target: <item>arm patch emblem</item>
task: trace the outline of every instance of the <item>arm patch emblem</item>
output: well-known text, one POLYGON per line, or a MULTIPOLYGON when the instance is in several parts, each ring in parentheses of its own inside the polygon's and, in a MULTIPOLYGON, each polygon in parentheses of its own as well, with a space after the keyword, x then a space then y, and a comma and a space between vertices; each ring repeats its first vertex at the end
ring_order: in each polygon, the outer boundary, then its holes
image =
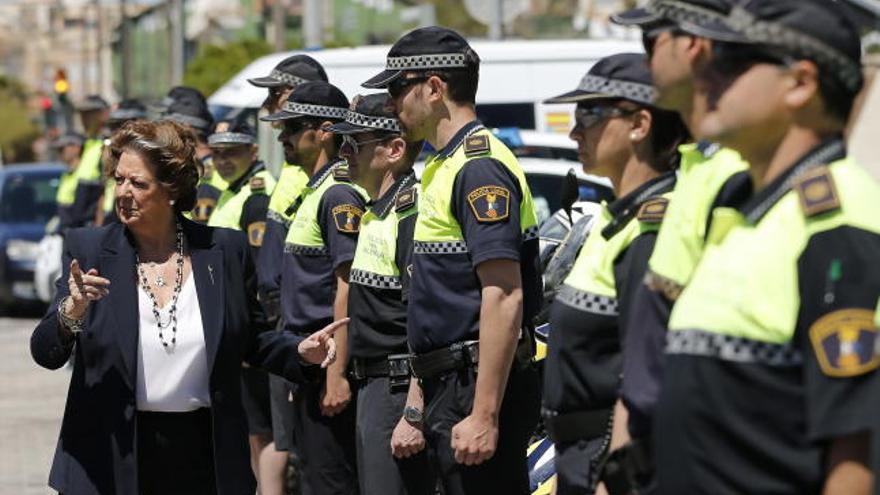
POLYGON ((798 178, 794 186, 798 194, 803 211, 806 217, 811 217, 841 208, 840 200, 831 173, 827 167, 823 166, 807 172, 798 178))
POLYGON ((263 242, 265 231, 266 225, 266 221, 260 221, 256 222, 253 222, 248 225, 247 228, 248 241, 251 246, 256 247, 261 247, 263 242))
POLYGON ((817 360, 824 374, 828 376, 845 378, 863 374, 880 367, 880 340, 878 340, 878 329, 874 323, 874 314, 872 310, 857 308, 834 311, 825 315, 816 321, 809 329, 809 337, 817 360))
POLYGON ((360 222, 363 212, 361 209, 351 204, 343 204, 335 207, 331 210, 337 230, 344 233, 355 233, 359 232, 360 222))
POLYGON ((667 209, 669 201, 668 199, 660 197, 661 198, 655 198, 645 201, 641 206, 637 214, 637 219, 642 222, 655 224, 657 223, 661 223, 667 209))
POLYGON ((504 187, 496 186, 484 186, 476 189, 469 193, 467 199, 470 206, 477 221, 485 223, 501 221, 507 219, 509 215, 510 199, 510 191, 504 187))

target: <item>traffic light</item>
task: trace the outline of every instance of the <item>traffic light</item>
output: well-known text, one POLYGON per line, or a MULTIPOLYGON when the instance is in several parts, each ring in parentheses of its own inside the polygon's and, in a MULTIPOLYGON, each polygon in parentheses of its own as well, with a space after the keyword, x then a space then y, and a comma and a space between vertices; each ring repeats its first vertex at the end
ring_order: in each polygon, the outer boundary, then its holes
POLYGON ((57 69, 54 82, 54 91, 60 98, 65 97, 69 89, 69 85, 66 74, 64 69, 57 69))
POLYGON ((68 97, 68 92, 70 88, 65 70, 60 68, 56 70, 53 87, 57 102, 57 112, 63 119, 64 131, 73 129, 73 123, 72 119, 73 113, 73 107, 68 97))

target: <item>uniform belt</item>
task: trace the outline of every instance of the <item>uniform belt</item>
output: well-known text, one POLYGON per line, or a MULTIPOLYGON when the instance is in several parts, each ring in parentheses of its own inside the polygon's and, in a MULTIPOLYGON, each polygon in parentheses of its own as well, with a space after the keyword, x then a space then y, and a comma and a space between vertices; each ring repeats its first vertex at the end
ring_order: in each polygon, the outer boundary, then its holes
POLYGON ((411 375, 410 364, 411 354, 394 354, 385 357, 369 359, 357 358, 352 358, 349 365, 349 375, 356 380, 363 380, 369 378, 387 377, 392 381, 392 385, 399 385, 408 384, 411 375))
MULTIPOLYGON (((413 356, 411 360, 412 375, 422 380, 432 378, 449 371, 477 367, 479 360, 479 341, 465 341, 452 344, 448 347, 413 356)), ((532 362, 534 354, 534 347, 532 333, 524 331, 525 338, 520 339, 515 354, 515 362, 522 367, 532 362)))
POLYGON ((627 495, 643 493, 644 489, 649 486, 652 481, 654 473, 654 467, 653 456, 650 442, 646 439, 634 439, 625 445, 609 453, 603 460, 599 469, 600 480, 604 483, 610 495, 627 495))
POLYGON ((613 412, 612 408, 561 413, 547 409, 542 411, 548 434, 555 444, 567 444, 583 440, 591 440, 605 436, 608 432, 609 422, 613 412))

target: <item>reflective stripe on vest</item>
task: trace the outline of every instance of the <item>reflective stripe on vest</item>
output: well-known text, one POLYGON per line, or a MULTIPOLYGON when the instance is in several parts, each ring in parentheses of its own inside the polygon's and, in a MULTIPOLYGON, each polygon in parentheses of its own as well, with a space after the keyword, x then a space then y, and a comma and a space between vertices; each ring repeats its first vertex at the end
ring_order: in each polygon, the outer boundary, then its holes
POLYGON ((812 217, 805 217, 797 191, 789 191, 771 207, 757 223, 751 225, 739 211, 729 208, 719 208, 714 211, 711 229, 704 254, 692 278, 673 308, 669 323, 670 333, 667 353, 710 354, 718 358, 736 361, 759 361, 772 365, 797 364, 798 356, 792 352, 791 343, 797 323, 800 306, 798 260, 813 235, 845 225, 850 225, 874 232, 880 232, 880 219, 872 205, 847 204, 846 197, 878 197, 878 188, 875 181, 850 159, 842 159, 828 166, 843 206, 836 211, 812 217))
POLYGON ((318 256, 327 254, 318 218, 318 211, 323 194, 331 187, 338 184, 344 184, 353 188, 364 198, 368 197, 365 191, 360 187, 350 183, 337 181, 332 174, 335 169, 346 167, 345 162, 341 162, 328 168, 315 182, 312 187, 306 186, 303 191, 301 205, 295 213, 285 240, 285 252, 299 255, 312 256, 318 256))
POLYGON ((280 223, 288 225, 291 219, 292 215, 287 215, 286 211, 303 192, 309 180, 309 176, 298 165, 289 165, 285 163, 282 169, 278 180, 270 199, 267 216, 280 223))
POLYGON ((706 158, 695 143, 679 147, 682 156, 680 169, 676 185, 653 251, 649 263, 651 271, 680 286, 686 285, 703 252, 706 233, 705 231, 711 208, 722 186, 733 174, 748 169, 748 164, 742 160, 737 152, 729 149, 721 149, 706 158))
POLYGON ((520 226, 524 241, 537 238, 537 218, 531 193, 523 172, 514 154, 488 130, 480 126, 468 136, 483 135, 489 139, 489 152, 475 156, 467 156, 461 143, 451 155, 445 158, 436 156, 431 158, 426 165, 421 180, 422 184, 418 208, 420 214, 416 222, 414 237, 414 254, 442 254, 463 253, 467 251, 460 225, 452 212, 452 199, 455 180, 459 172, 469 160, 477 158, 491 158, 500 162, 517 178, 522 194, 522 201, 520 205, 520 226))
MULTIPOLYGON (((240 226, 242 211, 247 200, 252 194, 249 178, 237 193, 229 189, 223 191, 209 220, 208 225, 214 227, 224 227, 238 230, 242 230, 240 226)), ((275 184, 275 178, 266 170, 261 170, 251 177, 259 177, 263 179, 266 191, 271 192, 275 184)))
MULTIPOLYGON (((394 207, 397 194, 406 187, 399 187, 389 205, 390 210, 383 219, 369 208, 364 214, 361 220, 357 246, 351 269, 350 282, 380 289, 401 289, 400 273, 396 261, 398 241, 398 226, 401 221, 417 213, 418 209, 414 206, 399 212, 394 207)), ((406 181, 398 186, 412 185, 414 182, 406 181)))

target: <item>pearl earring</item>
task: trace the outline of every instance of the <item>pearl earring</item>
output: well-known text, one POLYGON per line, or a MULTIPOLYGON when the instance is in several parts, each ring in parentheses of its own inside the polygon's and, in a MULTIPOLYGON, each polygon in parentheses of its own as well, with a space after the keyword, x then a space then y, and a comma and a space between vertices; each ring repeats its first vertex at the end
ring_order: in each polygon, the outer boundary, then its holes
POLYGON ((629 136, 630 138, 630 140, 634 141, 638 139, 638 133, 634 131, 635 132, 631 132, 629 136))
POLYGON ((176 205, 175 204, 175 200, 170 200, 169 203, 172 206, 176 205))

